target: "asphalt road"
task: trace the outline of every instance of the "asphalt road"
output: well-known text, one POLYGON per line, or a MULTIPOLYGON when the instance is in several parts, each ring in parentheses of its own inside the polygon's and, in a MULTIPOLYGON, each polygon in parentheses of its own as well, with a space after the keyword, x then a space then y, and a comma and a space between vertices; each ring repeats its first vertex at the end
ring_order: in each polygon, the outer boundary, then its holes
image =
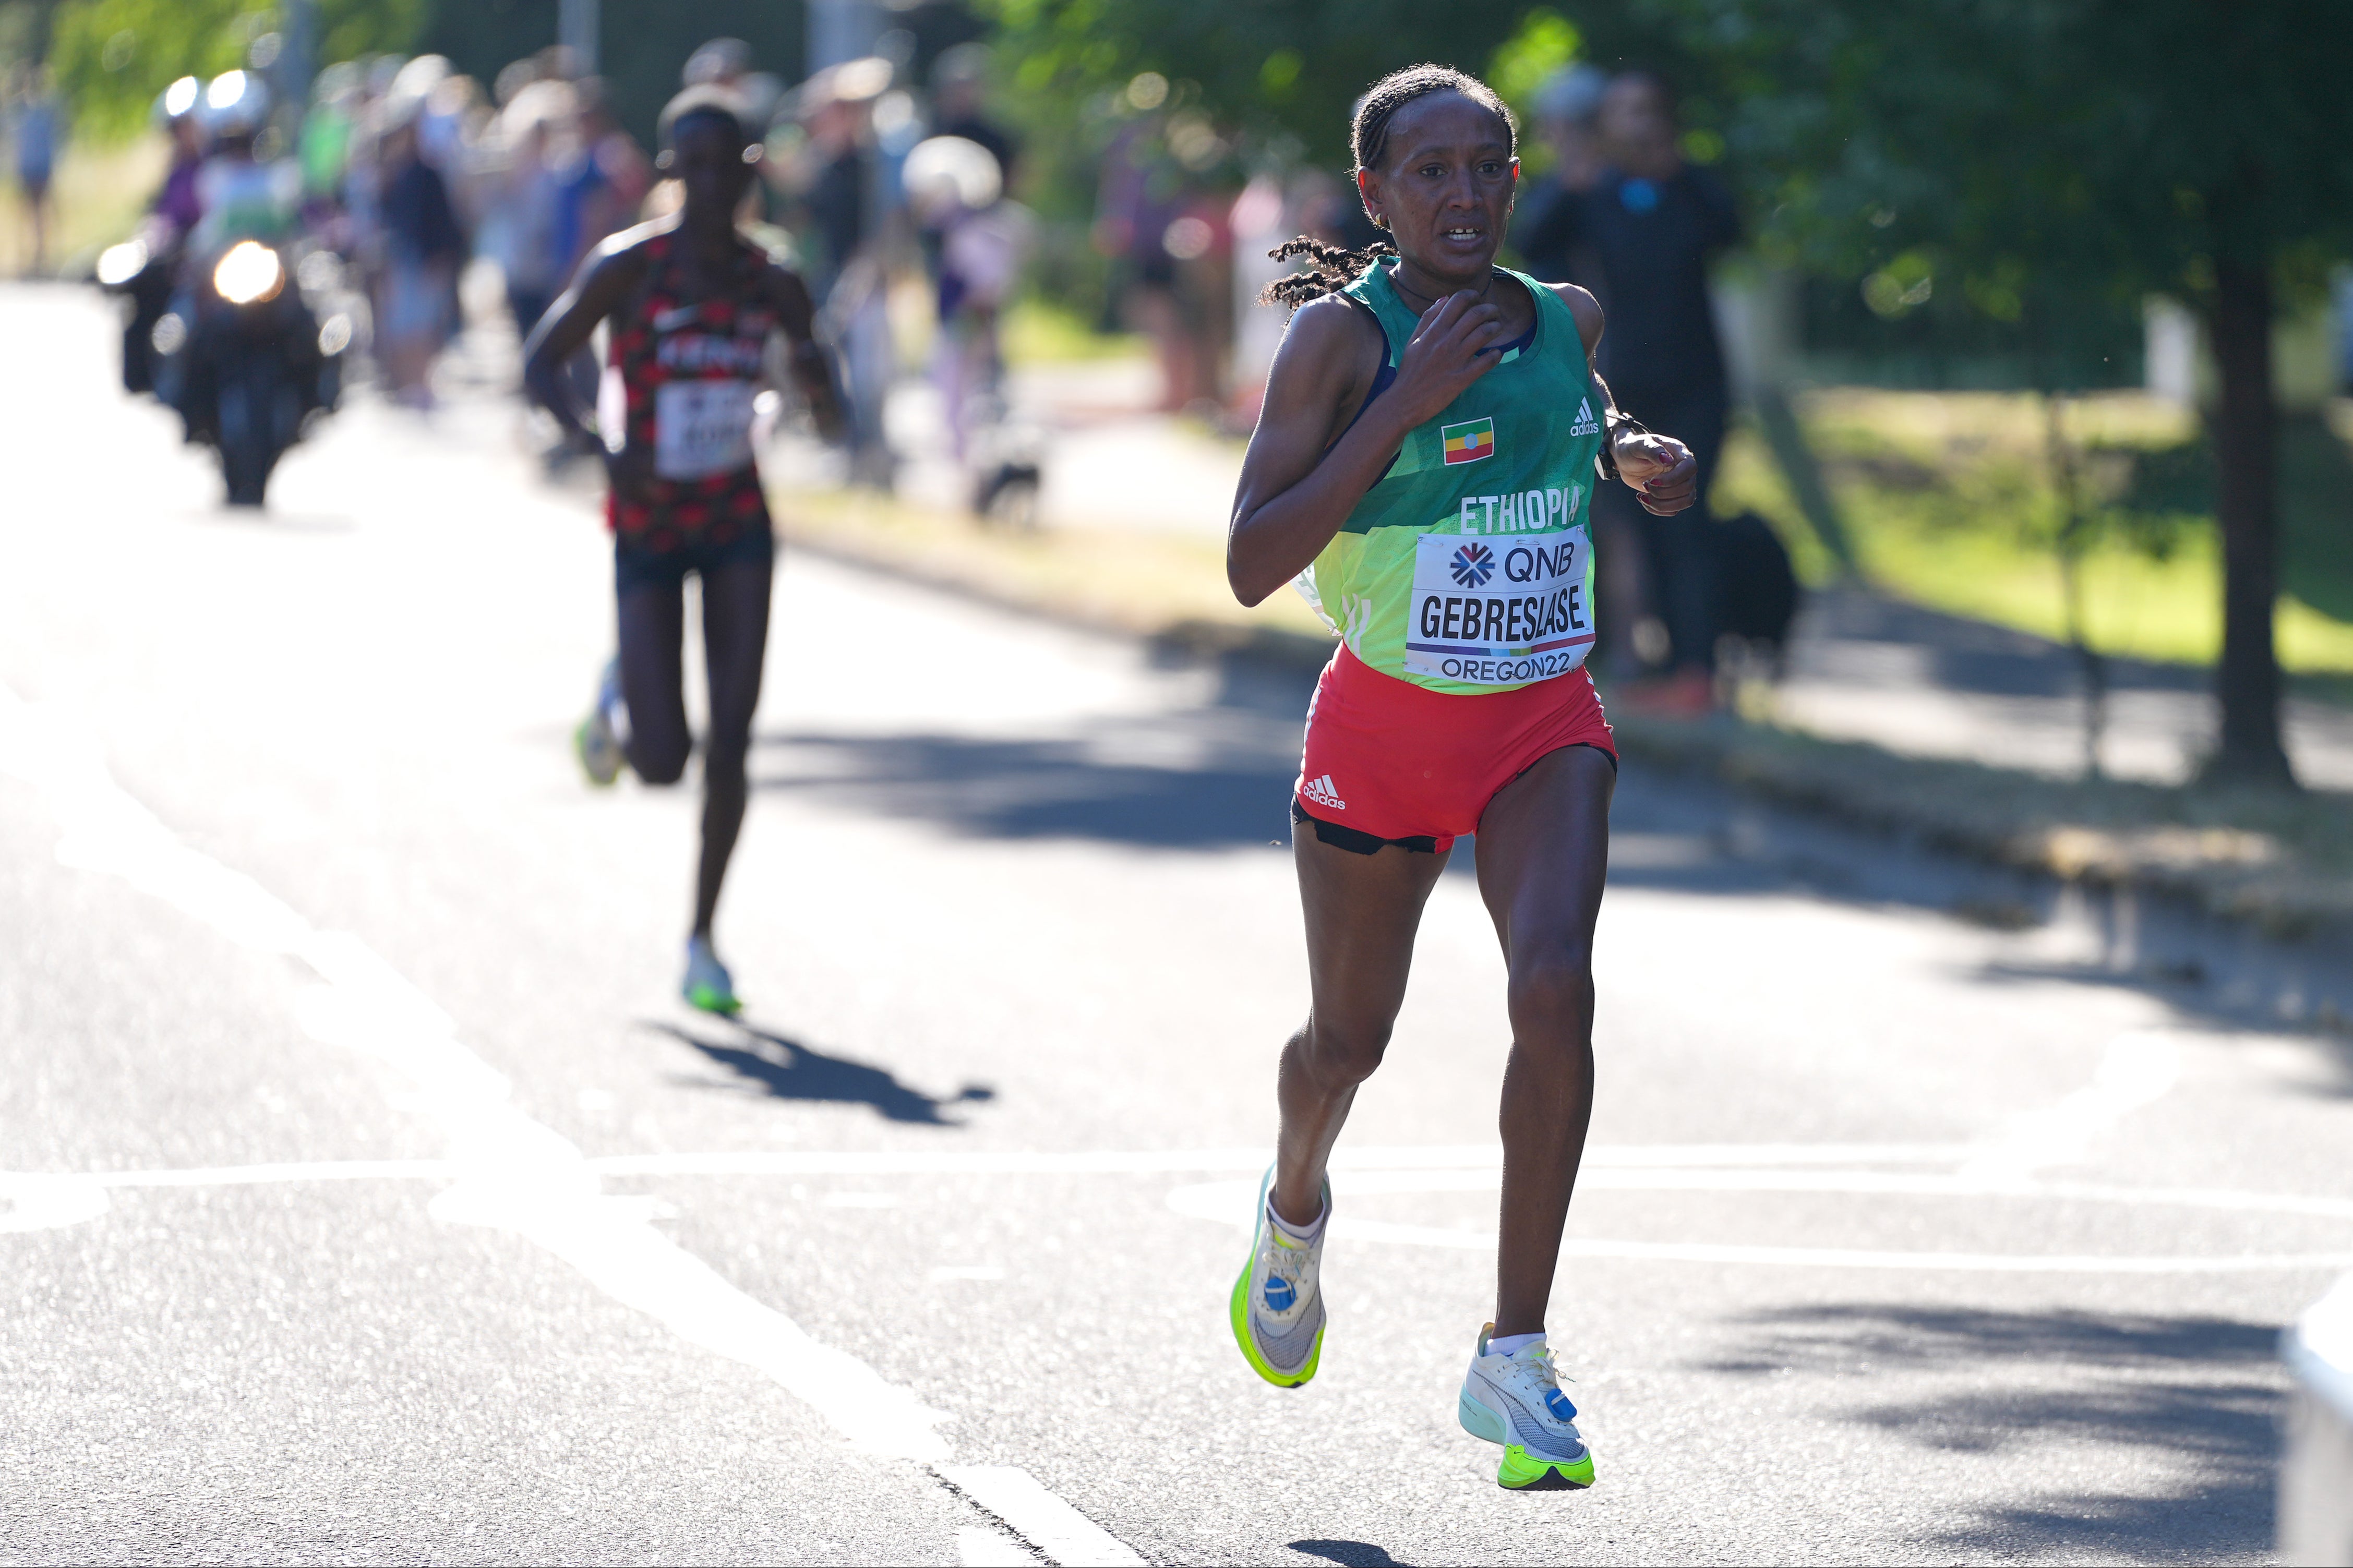
POLYGON ((720 931, 750 1007, 740 1026, 690 1015, 671 999, 690 889, 691 795, 580 784, 565 744, 610 637, 605 546, 584 495, 541 482, 501 403, 475 396, 430 421, 354 406, 285 464, 267 517, 224 513, 207 461, 112 388, 105 314, 79 292, 0 291, 9 493, 0 508, 0 1561, 899 1562, 1434 1563, 2252 1560, 2270 1551, 2278 1327, 2353 1257, 2353 1065, 2339 1046, 2253 1026, 2200 986, 2120 969, 2114 921, 1630 769, 1599 938, 1601 1099, 1552 1320, 1600 1467, 1589 1493, 1510 1496, 1453 1418, 1453 1391, 1490 1299, 1502 966, 1467 875, 1434 896, 1398 1039, 1343 1144, 1323 1373, 1295 1394, 1258 1384, 1228 1339, 1223 1310, 1271 1121, 1272 1057, 1305 999, 1282 805, 1305 692, 1292 676, 1184 664, 797 557, 783 571, 750 818, 720 931))

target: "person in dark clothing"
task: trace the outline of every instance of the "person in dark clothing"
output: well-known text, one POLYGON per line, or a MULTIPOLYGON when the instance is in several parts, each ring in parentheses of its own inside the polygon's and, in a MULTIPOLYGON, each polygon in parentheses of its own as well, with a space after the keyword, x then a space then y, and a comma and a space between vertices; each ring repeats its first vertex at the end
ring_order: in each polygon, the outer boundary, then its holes
POLYGON ((378 206, 385 241, 385 264, 376 327, 386 369, 399 400, 419 408, 431 405, 429 377, 432 362, 454 331, 451 304, 456 279, 467 254, 467 240, 440 174, 421 156, 414 120, 390 129, 381 147, 385 177, 378 206))
POLYGON ((987 116, 986 100, 987 46, 970 42, 944 50, 933 68, 934 135, 965 138, 985 148, 997 159, 1004 188, 1010 193, 1016 174, 1019 146, 1018 139, 987 116))
MULTIPOLYGON (((1691 447, 1700 466, 1702 505, 1665 519, 1609 504, 1621 515, 1601 519, 1618 537, 1641 539, 1652 608, 1665 626, 1669 647, 1667 680, 1644 693, 1668 708, 1697 711, 1712 705, 1715 623, 1704 497, 1721 455, 1729 409, 1728 385, 1706 288, 1709 262, 1740 238, 1739 219, 1730 193, 1710 173, 1686 163, 1678 151, 1672 100, 1662 81, 1643 71, 1616 78, 1602 97, 1597 123, 1609 161, 1589 191, 1566 191, 1534 212, 1516 240, 1533 264, 1564 265, 1573 253, 1597 268, 1610 324, 1599 363, 1623 411, 1653 428, 1671 429, 1691 447)), ((1603 616, 1630 626, 1622 605, 1614 616, 1605 604, 1603 616)))

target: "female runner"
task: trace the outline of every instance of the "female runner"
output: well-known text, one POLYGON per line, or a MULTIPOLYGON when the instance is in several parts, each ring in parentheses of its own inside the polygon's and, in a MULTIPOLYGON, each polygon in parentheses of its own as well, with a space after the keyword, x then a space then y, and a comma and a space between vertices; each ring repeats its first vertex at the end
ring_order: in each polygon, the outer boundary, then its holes
POLYGON ((1478 882, 1506 957, 1513 1044, 1501 1093, 1504 1158, 1495 1318, 1479 1334, 1458 1405, 1465 1429, 1504 1448, 1497 1480, 1512 1489, 1588 1486, 1594 1468, 1545 1342, 1545 1313, 1592 1101, 1590 947, 1603 886, 1616 753, 1583 659, 1593 640, 1588 519, 1597 471, 1624 478, 1653 513, 1674 513, 1695 500, 1696 467, 1683 447, 1620 417, 1589 365, 1602 315, 1590 295, 1493 267, 1518 178, 1513 118, 1487 86, 1454 69, 1423 65, 1383 79, 1362 100, 1353 127, 1358 185, 1367 214, 1395 242, 1356 254, 1295 240, 1276 254, 1311 256, 1314 269, 1278 281, 1270 295, 1299 308, 1278 354, 1239 486, 1227 560, 1233 592, 1250 605, 1297 578, 1343 637, 1312 703, 1293 816, 1310 958, 1311 1016, 1282 1053, 1278 1154, 1262 1188, 1250 1255, 1231 1295, 1230 1322, 1246 1360, 1270 1383, 1296 1387, 1314 1375, 1326 1315, 1317 1279, 1330 1198, 1325 1165, 1358 1087, 1379 1065, 1402 999, 1419 918, 1457 836, 1475 832, 1478 882))
POLYGON ((682 694, 683 579, 699 575, 711 721, 704 744, 702 850, 682 994, 694 1007, 724 1014, 739 1008, 730 975, 712 947, 712 917, 746 805, 746 756, 764 664, 775 552, 772 527, 750 445, 754 397, 770 333, 788 339, 791 368, 823 431, 840 426, 826 356, 811 338, 812 306, 803 281, 735 231, 733 216, 761 153, 732 98, 707 86, 679 95, 664 112, 662 164, 684 187, 682 210, 607 239, 533 333, 527 352, 526 384, 576 438, 607 453, 618 621, 617 692, 609 689, 575 740, 592 779, 608 784, 618 772, 611 709, 627 712, 627 762, 645 783, 668 785, 681 778, 691 746, 682 694), (562 366, 609 319, 608 384, 617 380, 624 414, 615 444, 595 434, 562 366))

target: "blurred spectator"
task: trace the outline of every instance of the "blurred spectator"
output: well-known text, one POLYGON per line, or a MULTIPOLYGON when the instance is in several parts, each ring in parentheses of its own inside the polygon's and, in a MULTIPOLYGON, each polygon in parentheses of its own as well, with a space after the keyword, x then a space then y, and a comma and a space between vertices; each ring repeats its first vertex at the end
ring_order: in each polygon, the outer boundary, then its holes
POLYGON ((329 65, 319 73, 313 87, 313 104, 304 118, 296 152, 302 173, 305 205, 322 216, 338 204, 349 165, 353 132, 353 110, 359 99, 360 79, 356 67, 347 62, 329 65))
POLYGON ((466 241, 442 175, 421 155, 417 115, 413 110, 390 121, 380 142, 381 216, 385 246, 383 279, 377 310, 377 347, 397 399, 419 408, 431 406, 430 374, 433 362, 452 333, 456 279, 466 255, 466 241))
MULTIPOLYGON (((1611 80, 1601 98, 1596 122, 1607 161, 1588 190, 1566 190, 1521 242, 1526 254, 1575 258, 1588 246, 1608 321, 1598 361, 1620 408, 1651 428, 1684 440, 1701 466, 1701 503, 1672 519, 1641 511, 1625 487, 1604 486, 1594 500, 1604 552, 1631 557, 1622 542, 1641 539, 1651 604, 1666 635, 1666 681, 1638 694, 1662 707, 1694 711, 1712 705, 1716 613, 1706 494, 1721 454, 1728 412, 1728 387, 1706 284, 1710 260, 1740 237, 1731 194, 1710 173, 1686 164, 1679 151, 1672 95, 1660 77, 1632 70, 1611 80)), ((1641 626, 1605 577, 1602 619, 1609 654, 1620 658, 1641 626)))
POLYGON ((52 213, 50 189, 63 129, 61 112, 46 63, 23 67, 10 117, 16 174, 28 216, 32 242, 30 271, 37 274, 47 269, 52 213))
MULTIPOLYGON (((1094 242, 1113 261, 1113 300, 1131 327, 1153 337, 1164 381, 1161 407, 1167 413, 1215 405, 1222 348, 1232 320, 1229 298, 1230 247, 1227 204, 1208 201, 1168 144, 1169 125, 1158 114, 1147 113, 1123 125, 1100 163, 1094 242)), ((1147 93, 1155 108, 1166 92, 1165 82, 1147 93)))
POLYGON ((559 237, 558 209, 560 199, 556 142, 568 135, 574 105, 569 83, 535 79, 521 86, 501 114, 498 140, 507 153, 494 222, 485 238, 502 272, 509 308, 519 334, 527 337, 564 286, 569 257, 559 237))
POLYGON ((782 84, 773 75, 754 69, 754 56, 750 45, 738 38, 723 37, 706 41, 691 55, 681 70, 681 86, 689 88, 706 84, 724 89, 742 105, 747 130, 758 133, 772 121, 782 96, 782 84))
POLYGON ((933 134, 959 138, 977 144, 991 153, 1000 172, 1005 191, 1009 195, 1015 184, 1018 142, 1013 135, 989 118, 986 110, 989 53, 986 45, 976 42, 957 45, 943 52, 933 66, 933 134))
POLYGON ((938 135, 913 148, 902 171, 906 193, 917 221, 936 240, 936 298, 940 331, 934 346, 934 371, 949 431, 953 454, 959 463, 970 462, 975 429, 994 421, 1002 368, 998 332, 999 315, 1018 276, 1031 237, 1029 214, 1003 197, 1003 173, 990 150, 962 137, 938 135))
POLYGON ((1604 283, 1597 257, 1588 239, 1571 253, 1571 241, 1583 239, 1573 206, 1600 184, 1608 165, 1597 117, 1609 79, 1596 68, 1581 64, 1556 71, 1539 89, 1535 106, 1537 137, 1551 153, 1552 166, 1524 199, 1524 215, 1514 227, 1514 239, 1532 274, 1548 281, 1572 281, 1599 295, 1604 283))
POLYGON ((586 255, 607 237, 633 223, 650 185, 651 166, 642 151, 608 110, 601 80, 592 78, 576 84, 574 117, 557 171, 554 247, 560 260, 557 289, 567 286, 586 255))
POLYGON ((821 307, 822 321, 839 353, 848 396, 849 432, 854 476, 860 481, 888 488, 893 465, 884 438, 883 412, 894 359, 887 307, 887 277, 882 264, 872 111, 876 100, 890 89, 894 71, 890 62, 878 55, 848 61, 816 73, 799 89, 797 137, 771 176, 782 182, 798 210, 797 227, 809 245, 804 271, 821 307))

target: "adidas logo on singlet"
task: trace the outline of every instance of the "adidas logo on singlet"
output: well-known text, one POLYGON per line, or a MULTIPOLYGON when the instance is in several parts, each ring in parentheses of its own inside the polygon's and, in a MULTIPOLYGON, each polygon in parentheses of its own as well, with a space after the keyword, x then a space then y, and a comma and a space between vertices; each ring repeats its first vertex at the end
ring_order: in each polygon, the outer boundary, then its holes
POLYGON ((1328 773, 1303 785, 1300 792, 1303 798, 1314 804, 1342 811, 1346 809, 1345 801, 1340 798, 1331 777, 1328 773))
POLYGON ((1599 434, 1600 427, 1592 412, 1588 399, 1581 399, 1576 423, 1572 426, 1570 434, 1574 438, 1599 434))

